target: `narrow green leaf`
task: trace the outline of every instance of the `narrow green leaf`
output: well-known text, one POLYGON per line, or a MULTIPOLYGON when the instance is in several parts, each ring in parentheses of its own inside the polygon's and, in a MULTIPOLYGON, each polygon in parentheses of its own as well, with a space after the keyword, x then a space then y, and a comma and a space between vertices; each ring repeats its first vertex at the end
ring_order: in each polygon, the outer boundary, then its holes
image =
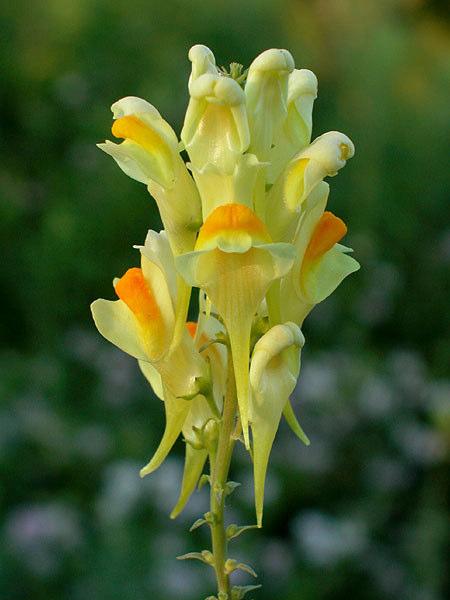
POLYGON ((235 489, 241 485, 240 483, 232 481, 228 481, 225 486, 224 492, 226 496, 227 496, 233 493, 235 489))
POLYGON ((256 578, 258 577, 258 576, 254 570, 248 565, 244 563, 239 563, 236 568, 236 570, 240 570, 247 573, 256 578))
POLYGON ((203 562, 205 562, 203 557, 201 553, 199 552, 191 552, 183 555, 177 556, 177 560, 191 560, 189 559, 199 560, 203 562))
POLYGON ((205 524, 207 524, 207 522, 205 519, 201 518, 200 518, 196 520, 190 528, 189 531, 191 532, 205 524))
POLYGON ((250 566, 243 563, 239 563, 234 559, 228 559, 225 563, 224 568, 225 566, 225 573, 229 574, 236 570, 240 570, 246 572, 254 577, 258 577, 256 573, 250 566))
POLYGON ((232 591, 232 600, 242 600, 245 596, 246 594, 250 592, 261 588, 262 587, 259 583, 259 585, 237 586, 233 586, 232 591))
POLYGON ((238 526, 234 524, 232 524, 227 527, 226 532, 227 539, 230 540, 235 538, 242 534, 244 532, 248 530, 255 529, 259 528, 258 527, 257 525, 243 526, 238 526))
POLYGON ((211 552, 207 550, 203 550, 202 552, 191 552, 177 557, 178 560, 198 560, 206 564, 210 565, 210 566, 214 564, 214 560, 213 556, 211 552))

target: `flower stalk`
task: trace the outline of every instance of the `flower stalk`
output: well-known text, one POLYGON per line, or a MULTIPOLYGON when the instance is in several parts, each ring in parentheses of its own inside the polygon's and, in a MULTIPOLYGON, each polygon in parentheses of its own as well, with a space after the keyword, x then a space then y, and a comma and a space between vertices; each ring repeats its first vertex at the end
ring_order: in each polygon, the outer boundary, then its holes
POLYGON ((224 514, 226 495, 226 487, 235 440, 233 434, 235 426, 237 406, 236 388, 232 358, 230 354, 227 369, 227 384, 222 417, 220 424, 219 436, 217 450, 212 458, 211 468, 210 510, 212 517, 212 521, 210 525, 211 530, 212 548, 218 591, 223 593, 230 594, 230 588, 229 575, 226 571, 227 549, 228 543, 225 525, 224 514))

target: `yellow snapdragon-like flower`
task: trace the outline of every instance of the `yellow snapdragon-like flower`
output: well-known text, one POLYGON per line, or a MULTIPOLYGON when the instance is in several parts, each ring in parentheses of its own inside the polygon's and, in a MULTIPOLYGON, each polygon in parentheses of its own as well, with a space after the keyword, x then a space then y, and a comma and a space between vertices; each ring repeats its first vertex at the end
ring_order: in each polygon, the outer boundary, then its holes
POLYGON ((329 192, 328 184, 321 182, 310 195, 304 207, 300 222, 293 242, 296 248, 296 261, 290 273, 283 281, 279 289, 280 314, 282 318, 293 320, 301 325, 307 315, 315 305, 327 298, 337 287, 345 277, 359 269, 359 263, 349 255, 351 249, 339 243, 347 232, 347 227, 342 220, 329 211, 325 211, 329 192))
POLYGON ((245 87, 245 91, 251 138, 250 151, 257 155, 260 160, 265 161, 269 158, 271 149, 280 132, 287 114, 288 84, 289 76, 294 70, 294 61, 292 56, 287 50, 277 49, 271 49, 264 52, 255 59, 250 66, 245 87))
POLYGON ((312 114, 314 102, 317 96, 318 81, 314 73, 306 69, 295 69, 288 77, 288 88, 286 104, 286 112, 284 116, 282 125, 275 137, 269 155, 269 164, 267 172, 267 179, 269 183, 273 183, 281 172, 287 162, 310 143, 312 128, 312 114))
POLYGON ((191 249, 195 242, 196 232, 201 224, 200 201, 196 188, 179 153, 178 139, 170 126, 150 103, 135 97, 127 97, 113 104, 111 108, 114 118, 112 132, 115 137, 124 140, 120 145, 107 141, 97 146, 112 156, 123 171, 132 178, 147 185, 150 193, 156 200, 174 255, 191 249))
MULTIPOLYGON (((140 247, 141 266, 133 267, 113 283, 118 300, 97 300, 91 305, 95 323, 105 338, 138 360, 141 371, 165 406, 166 426, 160 445, 140 474, 149 474, 161 465, 180 433, 186 443, 184 472, 180 492, 171 515, 175 518, 183 509, 203 473, 208 457, 211 466, 212 508, 207 520, 212 529, 223 525, 223 516, 212 514, 223 509, 223 498, 228 492, 226 475, 233 446, 237 439, 243 441, 253 460, 257 524, 261 527, 266 472, 273 443, 282 414, 296 435, 307 445, 309 441, 296 419, 290 400, 300 372, 300 356, 305 340, 300 328, 314 306, 329 296, 348 275, 360 268, 349 248, 340 244, 348 228, 327 206, 330 186, 326 179, 335 176, 355 154, 353 142, 344 134, 333 130, 311 140, 313 107, 318 88, 317 77, 308 69, 296 69, 292 55, 285 49, 270 49, 257 56, 247 71, 233 62, 228 71, 218 67, 212 51, 200 44, 190 49, 189 101, 179 142, 177 135, 151 104, 133 96, 114 103, 112 135, 121 142, 98 144, 132 178, 145 184, 157 203, 164 229, 160 234, 150 231, 144 245, 140 247), (200 289, 198 322, 186 322, 192 287, 200 289), (186 164, 179 152, 184 149, 189 155, 186 164)), ((232 568, 214 563, 224 592, 223 574, 232 568)))
POLYGON ((177 258, 177 267, 189 284, 199 287, 204 290, 223 320, 229 335, 235 373, 240 414, 246 446, 249 447, 248 425, 249 379, 248 366, 252 323, 256 312, 272 282, 286 274, 292 266, 294 259, 294 246, 283 243, 273 243, 265 225, 250 209, 241 204, 225 204, 215 209, 208 217, 200 231, 194 251, 177 258))
MULTIPOLYGON (((147 185, 148 190, 156 201, 172 250, 175 255, 191 250, 194 246, 198 228, 201 224, 201 203, 197 189, 180 155, 177 136, 170 126, 150 103, 137 97, 126 97, 113 104, 111 108, 114 119, 112 130, 114 137, 125 140, 119 145, 108 141, 97 146, 105 152, 112 156, 121 169, 132 178, 147 185)), ((177 325, 176 329, 175 342, 179 339, 187 313, 190 294, 190 290, 180 278, 178 284, 179 291, 176 312, 177 325)))
POLYGON ((350 139, 344 134, 337 132, 329 132, 321 136, 291 159, 270 190, 267 196, 264 215, 269 225, 270 230, 275 239, 284 239, 292 241, 296 230, 304 201, 312 194, 317 185, 327 177, 335 176, 338 172, 354 154, 354 146, 350 139))
POLYGON ((199 46, 192 49, 189 55, 192 62, 192 72, 189 84, 190 99, 182 131, 181 138, 188 153, 192 164, 197 169, 201 169, 207 164, 212 164, 226 172, 233 170, 236 159, 249 147, 250 137, 245 106, 245 94, 239 84, 231 78, 222 76, 215 66, 205 47, 199 46))
POLYGON ((151 461, 143 471, 144 475, 156 469, 164 459, 178 437, 191 408, 189 398, 195 398, 200 392, 198 380, 207 376, 206 364, 195 348, 189 333, 185 330, 176 348, 172 349, 172 343, 175 332, 175 308, 177 300, 177 280, 172 253, 164 231, 158 234, 150 230, 144 246, 140 247, 141 257, 141 267, 130 268, 121 278, 114 281, 114 288, 119 300, 113 301, 99 299, 92 304, 92 313, 97 327, 105 338, 138 360, 142 370, 157 394, 164 399, 166 418, 166 428, 160 445, 151 461))
MULTIPOLYGON (((304 337, 300 329, 296 324, 288 322, 273 327, 259 339, 254 348, 251 362, 250 377, 252 396, 250 411, 250 416, 254 448, 253 456, 255 480, 255 503, 258 527, 262 524, 265 478, 270 452, 282 414, 289 402, 289 398, 295 387, 300 369, 300 352, 305 342, 304 337)), ((308 438, 300 431, 300 437, 304 443, 309 444, 308 438)))

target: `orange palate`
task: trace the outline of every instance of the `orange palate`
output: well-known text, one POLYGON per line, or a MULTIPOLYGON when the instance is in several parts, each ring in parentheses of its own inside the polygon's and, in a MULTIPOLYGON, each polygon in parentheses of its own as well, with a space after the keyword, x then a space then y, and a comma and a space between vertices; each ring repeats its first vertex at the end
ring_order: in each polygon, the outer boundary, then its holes
POLYGON ((233 203, 218 206, 207 218, 200 230, 197 242, 197 247, 201 247, 205 243, 216 236, 223 233, 230 232, 245 232, 261 240, 269 242, 270 236, 265 225, 253 212, 253 211, 244 205, 233 203))
POLYGON ((118 297, 129 307, 140 323, 144 325, 150 321, 154 321, 160 319, 160 311, 151 290, 144 277, 141 268, 130 268, 122 277, 115 286, 115 290, 118 297))
POLYGON ((311 262, 322 256, 344 237, 347 232, 347 227, 342 220, 329 211, 325 211, 317 224, 305 253, 304 261, 311 262))
POLYGON ((156 148, 161 149, 163 144, 162 140, 158 134, 144 122, 134 115, 130 115, 114 120, 112 127, 112 133, 115 137, 123 139, 129 139, 135 142, 150 152, 154 152, 156 148))

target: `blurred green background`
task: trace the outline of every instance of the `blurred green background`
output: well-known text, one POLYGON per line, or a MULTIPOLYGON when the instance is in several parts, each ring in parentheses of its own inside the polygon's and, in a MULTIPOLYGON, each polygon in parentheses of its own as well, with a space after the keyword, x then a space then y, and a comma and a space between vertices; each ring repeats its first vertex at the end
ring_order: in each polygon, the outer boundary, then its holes
MULTIPOLYGON (((449 138, 450 26, 444 2, 412 0, 283 0, 190 0, 65 0, 1 1, 0 231, 2 246, 1 274, 0 433, 0 599, 5 600, 173 600, 197 600, 213 592, 212 576, 202 565, 176 562, 175 555, 207 546, 205 532, 187 533, 188 526, 207 508, 204 492, 196 493, 184 514, 174 523, 167 516, 176 498, 182 465, 182 441, 160 471, 141 482, 137 472, 154 450, 163 424, 162 406, 152 396, 134 361, 107 343, 95 331, 88 304, 97 297, 113 298, 111 280, 139 260, 131 245, 142 242, 148 228, 160 227, 155 207, 143 186, 127 178, 94 144, 110 136, 110 103, 129 94, 150 100, 179 133, 187 101, 188 48, 196 42, 211 46, 221 66, 235 60, 246 65, 262 50, 272 47, 290 48, 298 66, 312 69, 319 77, 319 94, 314 113, 314 137, 333 128, 347 133, 356 144, 356 156, 332 183, 330 208, 349 223, 348 241, 363 267, 307 320, 302 377, 293 402, 313 445, 302 448, 283 425, 276 442, 269 475, 264 530, 238 538, 235 557, 247 559, 261 574, 262 589, 254 599, 315 600, 355 599, 440 600, 446 597, 446 564, 450 377, 449 300, 450 228, 447 209, 449 138)), ((232 497, 229 519, 252 522, 251 468, 243 452, 237 458, 232 478, 245 484, 232 497)))

